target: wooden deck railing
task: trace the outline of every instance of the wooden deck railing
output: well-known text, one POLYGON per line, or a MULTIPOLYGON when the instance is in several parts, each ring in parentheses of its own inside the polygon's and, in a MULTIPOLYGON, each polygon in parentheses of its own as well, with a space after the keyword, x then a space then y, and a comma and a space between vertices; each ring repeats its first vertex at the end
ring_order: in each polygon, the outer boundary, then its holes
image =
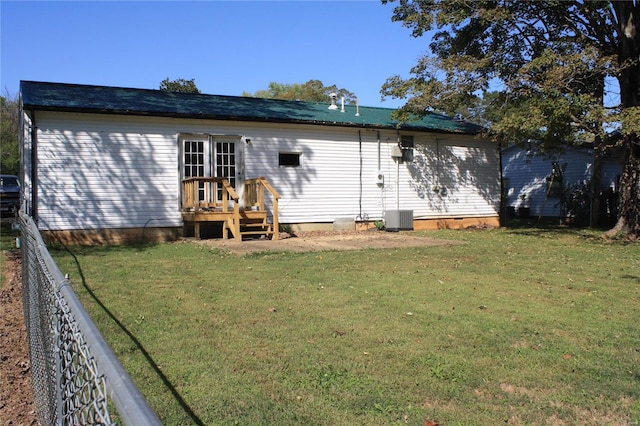
POLYGON ((182 180, 182 207, 183 217, 185 221, 193 222, 199 235, 199 222, 214 221, 223 222, 223 238, 226 238, 226 230, 230 229, 235 239, 242 239, 242 234, 259 234, 257 230, 241 232, 241 228, 249 226, 257 227, 257 220, 263 218, 264 227, 267 227, 267 214, 265 196, 267 192, 271 195, 273 207, 272 214, 272 223, 264 233, 275 239, 279 239, 278 204, 279 194, 264 177, 246 180, 243 200, 244 204, 241 210, 239 196, 227 179, 211 177, 193 177, 182 180))
POLYGON ((273 239, 279 239, 278 201, 280 197, 279 193, 272 187, 265 177, 257 177, 259 178, 250 179, 245 181, 244 194, 244 206, 245 210, 251 210, 255 208, 259 211, 266 211, 265 194, 265 190, 271 194, 273 206, 272 216, 273 218, 273 239))
POLYGON ((190 211, 211 211, 216 210, 225 212, 229 211, 229 205, 238 206, 239 196, 226 178, 204 177, 192 177, 183 180, 182 203, 182 209, 190 211))

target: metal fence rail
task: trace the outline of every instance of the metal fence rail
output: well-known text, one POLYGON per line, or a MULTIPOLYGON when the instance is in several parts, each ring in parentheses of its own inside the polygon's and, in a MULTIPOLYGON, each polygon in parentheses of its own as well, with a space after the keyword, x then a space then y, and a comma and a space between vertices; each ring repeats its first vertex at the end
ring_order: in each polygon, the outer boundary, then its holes
POLYGON ((113 425, 116 418, 126 425, 161 425, 160 421, 133 383, 94 324, 48 252, 36 225, 30 217, 21 214, 20 219, 22 254, 23 299, 25 319, 30 349, 32 376, 34 394, 39 420, 42 425, 85 425, 90 424, 113 425), (115 407, 115 413, 110 412, 110 407, 115 407))

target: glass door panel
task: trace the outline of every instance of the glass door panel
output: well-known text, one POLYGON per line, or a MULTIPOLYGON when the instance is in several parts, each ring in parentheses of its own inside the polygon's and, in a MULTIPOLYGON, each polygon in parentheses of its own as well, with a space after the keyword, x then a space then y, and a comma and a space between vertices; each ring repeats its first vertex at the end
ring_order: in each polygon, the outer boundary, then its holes
MULTIPOLYGON (((211 177, 210 145, 209 138, 205 136, 194 136, 192 137, 183 137, 183 178, 198 177, 211 177)), ((198 201, 203 202, 209 202, 207 193, 211 193, 202 181, 198 186, 198 201)))
MULTIPOLYGON (((236 170, 236 144, 237 138, 214 137, 215 153, 215 173, 216 177, 226 178, 234 189, 237 189, 236 185, 237 181, 236 170)), ((218 188, 218 199, 222 199, 222 189, 218 188)))

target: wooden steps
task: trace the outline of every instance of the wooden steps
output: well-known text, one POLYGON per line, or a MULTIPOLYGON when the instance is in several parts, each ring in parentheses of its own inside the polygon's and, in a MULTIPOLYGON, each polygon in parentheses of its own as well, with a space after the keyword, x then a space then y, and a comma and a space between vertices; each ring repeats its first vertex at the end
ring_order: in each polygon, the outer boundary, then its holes
POLYGON ((245 190, 243 202, 226 178, 214 177, 191 177, 183 180, 181 209, 183 224, 187 226, 193 225, 195 237, 200 239, 200 224, 214 222, 222 225, 222 238, 226 239, 231 235, 236 241, 245 238, 264 237, 277 240, 279 236, 278 203, 280 196, 264 177, 245 180, 244 185, 245 190), (267 205, 264 198, 268 194, 271 198, 271 216, 273 223, 267 222, 267 205), (217 196, 221 191, 222 197, 217 196))
POLYGON ((230 237, 238 240, 249 239, 255 239, 263 236, 269 239, 273 239, 275 234, 274 225, 267 221, 267 213, 263 211, 240 211, 239 216, 232 212, 207 211, 202 210, 197 212, 182 212, 183 222, 193 224, 195 237, 200 239, 200 225, 203 223, 222 223, 223 227, 223 238, 226 239, 230 237))
POLYGON ((266 214, 264 214, 262 218, 241 218, 240 225, 240 234, 241 238, 246 237, 262 237, 271 238, 273 235, 273 228, 272 224, 266 221, 266 214))

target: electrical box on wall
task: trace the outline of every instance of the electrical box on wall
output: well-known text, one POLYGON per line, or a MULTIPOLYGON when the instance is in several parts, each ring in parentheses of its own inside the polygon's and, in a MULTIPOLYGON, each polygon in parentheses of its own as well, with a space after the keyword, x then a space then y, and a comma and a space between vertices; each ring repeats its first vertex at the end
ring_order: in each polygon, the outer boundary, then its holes
POLYGON ((376 178, 376 181, 377 185, 381 187, 384 186, 384 174, 382 170, 378 170, 376 178))

